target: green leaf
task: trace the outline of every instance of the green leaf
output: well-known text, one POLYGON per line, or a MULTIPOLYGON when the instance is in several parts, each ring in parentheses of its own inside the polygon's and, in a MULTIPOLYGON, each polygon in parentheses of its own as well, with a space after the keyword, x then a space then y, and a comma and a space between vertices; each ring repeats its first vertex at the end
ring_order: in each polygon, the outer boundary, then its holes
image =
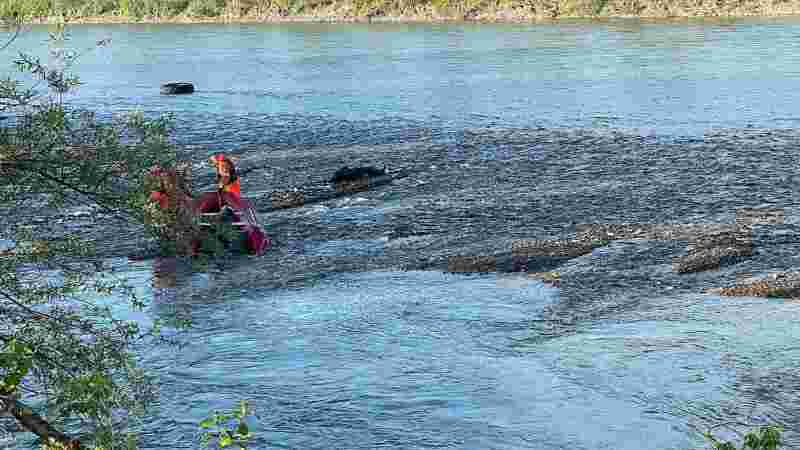
POLYGON ((199 426, 202 428, 208 428, 212 427, 215 423, 213 419, 209 418, 206 419, 200 422, 199 426))
POLYGON ((233 442, 232 438, 227 433, 223 432, 222 436, 220 438, 219 443, 220 447, 224 448, 232 444, 233 442))
POLYGON ((241 422, 240 422, 236 430, 237 433, 242 436, 245 437, 249 436, 249 428, 246 423, 243 421, 241 422))

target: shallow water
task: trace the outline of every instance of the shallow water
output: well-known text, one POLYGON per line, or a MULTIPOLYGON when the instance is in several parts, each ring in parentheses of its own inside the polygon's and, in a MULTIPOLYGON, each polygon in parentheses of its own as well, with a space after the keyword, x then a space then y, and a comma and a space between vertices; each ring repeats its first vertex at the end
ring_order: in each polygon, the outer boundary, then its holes
POLYGON ((791 422, 797 411, 795 368, 800 354, 794 342, 799 335, 797 303, 778 299, 725 299, 689 294, 640 298, 636 307, 609 318, 581 319, 577 331, 544 337, 541 326, 562 300, 562 291, 534 281, 501 284, 512 276, 383 271, 330 276, 298 289, 236 289, 210 297, 203 291, 231 276, 221 270, 193 274, 172 288, 152 289, 147 284, 152 265, 117 261, 115 273, 126 276, 154 301, 144 313, 131 316, 147 326, 153 318, 170 318, 177 312, 193 321, 193 328, 183 339, 189 346, 146 355, 143 364, 160 372, 162 399, 144 425, 144 448, 199 448, 190 438, 210 408, 226 408, 242 397, 252 401, 259 419, 253 423, 259 437, 254 448, 420 448, 497 449, 520 448, 642 449, 697 448, 699 441, 687 425, 710 425, 714 418, 769 417, 791 422))
MULTIPOLYGON (((680 23, 580 22, 551 25, 163 25, 74 27, 74 43, 112 36, 112 48, 85 57, 79 72, 86 83, 73 102, 100 107, 108 114, 138 107, 149 113, 176 111, 182 154, 195 160, 199 188, 212 180, 201 163, 212 151, 232 149, 250 171, 242 185, 264 212, 272 189, 328 189, 327 180, 339 166, 369 164, 409 170, 412 176, 376 190, 314 206, 259 214, 276 247, 262 258, 242 258, 181 280, 176 290, 150 289, 151 265, 119 263, 153 304, 136 319, 146 322, 179 311, 195 320, 185 352, 148 354, 145 362, 162 376, 162 404, 144 428, 144 448, 198 448, 195 425, 210 410, 250 398, 258 409, 258 448, 650 449, 689 448, 701 442, 689 427, 759 415, 785 425, 789 447, 800 448, 797 328, 798 303, 779 299, 731 299, 699 294, 705 288, 732 284, 736 275, 800 268, 797 209, 798 79, 800 75, 800 20, 783 19, 680 23), (541 270, 557 269, 563 275, 560 289, 508 275, 450 275, 438 271, 455 255, 492 255, 507 263, 513 239, 569 238, 575 223, 620 222, 671 223, 732 223, 738 207, 785 207, 786 225, 757 228, 755 256, 743 262, 700 274, 675 274, 670 259, 685 252, 685 242, 617 241, 582 258, 544 261, 541 270), (160 97, 158 83, 178 79, 196 81, 196 95, 160 97)), ((112 244, 106 253, 124 256, 112 244)))

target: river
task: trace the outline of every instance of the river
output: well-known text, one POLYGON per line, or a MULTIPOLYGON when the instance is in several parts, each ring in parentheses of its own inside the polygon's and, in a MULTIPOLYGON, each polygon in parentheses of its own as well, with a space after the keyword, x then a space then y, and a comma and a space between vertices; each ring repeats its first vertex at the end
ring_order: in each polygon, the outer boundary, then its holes
MULTIPOLYGON (((111 46, 85 53, 76 72, 85 83, 68 102, 97 110, 101 116, 139 109, 147 114, 176 113, 175 139, 184 157, 194 160, 200 186, 212 180, 201 162, 214 151, 230 151, 253 170, 243 182, 243 191, 254 197, 276 190, 322 186, 340 165, 371 164, 407 169, 413 175, 377 192, 258 216, 277 244, 265 257, 181 277, 173 289, 151 288, 152 263, 108 259, 150 299, 150 308, 133 318, 145 322, 180 311, 193 319, 186 349, 143 355, 143 362, 160 376, 161 399, 142 427, 143 449, 198 448, 197 424, 212 408, 230 407, 238 399, 250 399, 258 412, 256 449, 603 449, 660 450, 699 448, 703 441, 692 429, 728 420, 766 420, 784 425, 789 448, 800 448, 800 304, 788 299, 726 298, 701 293, 704 288, 734 283, 736 273, 798 270, 797 151, 800 140, 800 19, 752 19, 729 21, 573 21, 537 25, 503 24, 82 25, 72 27, 70 46, 89 49, 96 40, 112 38, 111 46), (560 288, 506 274, 451 274, 429 268, 453 255, 508 255, 512 239, 566 238, 576 223, 732 223, 737 207, 784 207, 786 224, 758 231, 759 249, 752 259, 715 271, 678 275, 669 266, 686 242, 619 240, 586 256, 544 264, 563 274, 560 288), (161 97, 159 83, 178 80, 195 82, 198 91, 190 96, 161 97), (355 253, 369 241, 368 253, 355 253)), ((46 27, 33 27, 16 46, 43 45, 46 27)))

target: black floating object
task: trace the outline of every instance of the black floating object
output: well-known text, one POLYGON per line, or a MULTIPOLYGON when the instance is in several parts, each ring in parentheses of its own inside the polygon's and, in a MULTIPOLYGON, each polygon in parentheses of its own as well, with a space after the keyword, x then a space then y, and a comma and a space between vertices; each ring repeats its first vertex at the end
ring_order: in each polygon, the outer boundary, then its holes
POLYGON ((365 177, 370 178, 385 176, 387 176, 386 169, 378 169, 372 166, 349 168, 351 167, 345 166, 337 171, 331 179, 330 182, 334 183, 348 181, 353 181, 361 179, 365 177))
POLYGON ((184 82, 175 82, 171 83, 166 83, 161 86, 161 93, 166 95, 190 94, 194 92, 194 86, 192 83, 184 82))

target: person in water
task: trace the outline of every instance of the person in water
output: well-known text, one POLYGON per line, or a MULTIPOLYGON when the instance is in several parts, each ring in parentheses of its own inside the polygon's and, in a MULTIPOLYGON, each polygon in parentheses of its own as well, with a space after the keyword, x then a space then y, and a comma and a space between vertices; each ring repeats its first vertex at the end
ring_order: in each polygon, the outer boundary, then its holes
POLYGON ((227 157, 223 154, 216 154, 210 158, 210 161, 215 168, 216 176, 217 192, 212 192, 204 194, 199 201, 198 210, 202 213, 218 212, 226 205, 238 210, 243 209, 240 180, 236 172, 236 167, 232 160, 227 157))
POLYGON ((198 210, 202 213, 218 212, 225 206, 231 207, 234 211, 231 218, 233 222, 241 222, 244 217, 246 223, 243 227, 243 231, 247 234, 247 245, 251 253, 259 255, 271 246, 271 240, 257 224, 254 213, 248 202, 242 198, 240 179, 237 173, 236 167, 232 159, 220 153, 212 156, 209 160, 215 168, 216 176, 217 191, 204 194, 199 201, 198 210))
POLYGON ((218 189, 222 192, 226 192, 234 194, 238 197, 241 197, 241 190, 239 177, 237 176, 235 166, 233 162, 223 154, 218 154, 211 157, 211 161, 215 165, 217 173, 217 179, 218 189))

